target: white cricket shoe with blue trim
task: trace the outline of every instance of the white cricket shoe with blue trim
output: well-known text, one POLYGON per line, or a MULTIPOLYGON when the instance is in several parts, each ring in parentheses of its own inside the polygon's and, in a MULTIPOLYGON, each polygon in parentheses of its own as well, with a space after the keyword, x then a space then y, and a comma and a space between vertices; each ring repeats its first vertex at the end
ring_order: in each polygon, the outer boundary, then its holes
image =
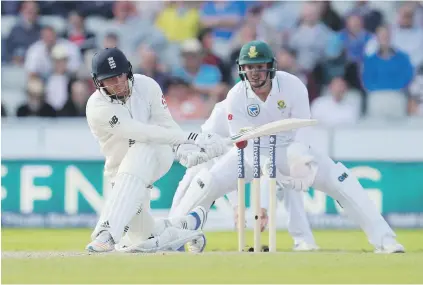
MULTIPOLYGON (((203 207, 199 206, 195 208, 188 214, 191 215, 196 219, 197 223, 195 229, 196 230, 202 230, 205 223, 207 219, 207 212, 203 207)), ((200 253, 204 251, 206 244, 206 238, 204 234, 187 243, 187 250, 192 253, 200 253)), ((178 249, 178 251, 182 251, 180 250, 178 249)))
POLYGON ((104 252, 109 252, 114 250, 115 248, 115 243, 112 237, 108 231, 105 230, 100 232, 94 240, 86 246, 86 250, 90 252, 95 252, 99 253, 104 252))

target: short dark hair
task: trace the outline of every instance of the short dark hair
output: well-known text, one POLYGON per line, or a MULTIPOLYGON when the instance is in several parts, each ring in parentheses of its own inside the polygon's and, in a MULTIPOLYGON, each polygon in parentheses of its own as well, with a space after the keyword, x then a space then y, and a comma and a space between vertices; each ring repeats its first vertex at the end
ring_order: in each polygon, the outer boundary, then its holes
POLYGON ((212 33, 213 30, 210 28, 204 28, 200 30, 197 36, 197 39, 201 42, 202 42, 204 38, 207 34, 212 33))
POLYGON ((54 27, 50 25, 46 24, 44 25, 42 25, 42 30, 49 30, 55 33, 57 33, 54 27))
POLYGON ((254 15, 260 14, 263 10, 263 7, 260 5, 255 5, 253 6, 249 9, 249 12, 254 15))

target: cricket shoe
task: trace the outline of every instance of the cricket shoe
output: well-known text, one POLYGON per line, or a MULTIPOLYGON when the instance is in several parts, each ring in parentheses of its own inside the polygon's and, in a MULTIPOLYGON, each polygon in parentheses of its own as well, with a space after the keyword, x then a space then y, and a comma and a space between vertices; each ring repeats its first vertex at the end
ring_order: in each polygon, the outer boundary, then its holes
POLYGON ((109 252, 114 250, 115 248, 115 243, 112 237, 109 232, 104 230, 100 232, 94 240, 86 246, 86 250, 90 252, 95 252, 99 253, 104 252, 109 252))
MULTIPOLYGON (((196 225, 195 230, 202 230, 204 225, 207 220, 207 212, 203 207, 199 206, 195 208, 188 214, 191 215, 195 218, 197 222, 196 225)), ((204 251, 206 244, 206 238, 204 234, 187 243, 187 248, 189 252, 194 253, 200 253, 204 251)))
POLYGON ((318 246, 314 244, 310 244, 303 241, 299 241, 301 242, 296 243, 293 248, 293 251, 302 252, 311 251, 315 251, 319 250, 319 248, 318 246))
POLYGON ((381 247, 375 249, 374 253, 380 254, 384 254, 401 253, 405 253, 405 249, 404 246, 398 243, 392 243, 394 244, 384 245, 381 247))
POLYGON ((204 235, 201 231, 197 231, 175 228, 177 227, 168 227, 159 235, 148 239, 140 243, 128 246, 126 245, 122 246, 118 244, 115 247, 117 251, 122 252, 133 253, 137 252, 146 253, 154 253, 160 251, 175 251, 182 247, 188 242, 198 238, 204 235))
POLYGON ((203 235, 187 243, 187 247, 189 252, 194 253, 200 253, 204 251, 206 244, 206 238, 204 234, 203 235))

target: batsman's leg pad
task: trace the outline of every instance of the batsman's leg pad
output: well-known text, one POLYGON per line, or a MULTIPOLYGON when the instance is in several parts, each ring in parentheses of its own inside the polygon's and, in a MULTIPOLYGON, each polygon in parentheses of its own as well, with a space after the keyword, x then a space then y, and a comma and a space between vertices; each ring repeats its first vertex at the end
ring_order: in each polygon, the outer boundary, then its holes
POLYGON ((139 243, 144 240, 155 234, 158 225, 153 217, 150 212, 150 203, 151 189, 150 187, 143 198, 143 201, 136 213, 129 223, 125 228, 125 233, 126 233, 122 239, 121 243, 126 244, 130 244, 139 243))
MULTIPOLYGON (((195 207, 198 206, 203 206, 207 211, 215 200, 236 189, 237 185, 238 152, 236 148, 232 148, 228 153, 218 159, 208 172, 208 169, 203 169, 195 176, 179 206, 177 208, 174 213, 175 216, 185 215, 195 207)), ((246 162, 245 167, 245 182, 247 183, 251 180, 252 174, 252 169, 246 162)))
POLYGON ((178 206, 180 202, 183 198, 184 197, 187 190, 194 178, 202 169, 207 169, 211 168, 214 162, 213 163, 213 160, 207 162, 190 168, 186 170, 185 174, 181 181, 179 183, 172 202, 172 206, 170 211, 169 213, 169 217, 173 217, 174 215, 174 209, 178 206))
POLYGON ((202 169, 193 179, 184 196, 177 208, 173 212, 173 216, 182 216, 187 214, 193 209, 197 206, 201 206, 208 210, 215 199, 217 199, 216 195, 217 185, 214 183, 213 178, 209 171, 206 169, 202 169))
POLYGON ((124 173, 118 173, 115 180, 114 188, 109 197, 109 203, 107 203, 103 209, 103 212, 96 228, 92 235, 92 239, 96 237, 101 230, 108 230, 117 244, 121 239, 125 228, 140 208, 143 207, 143 198, 147 191, 149 191, 146 187, 144 182, 138 177, 124 173))
POLYGON ((119 167, 118 172, 114 180, 114 186, 109 195, 98 224, 92 235, 93 238, 102 230, 108 230, 117 244, 121 239, 125 228, 140 209, 139 218, 135 217, 134 223, 138 224, 137 218, 142 223, 146 222, 142 227, 142 231, 147 234, 152 231, 151 226, 153 223, 149 212, 145 210, 150 201, 150 189, 153 183, 167 173, 173 163, 174 154, 171 147, 166 145, 156 145, 136 142, 128 150, 119 167))

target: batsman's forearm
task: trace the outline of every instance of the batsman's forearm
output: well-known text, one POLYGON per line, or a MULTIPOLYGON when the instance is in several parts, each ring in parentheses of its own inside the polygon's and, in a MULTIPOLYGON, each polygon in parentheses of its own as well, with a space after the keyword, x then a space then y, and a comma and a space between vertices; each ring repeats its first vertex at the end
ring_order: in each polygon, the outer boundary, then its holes
POLYGON ((138 142, 151 143, 165 144, 172 145, 176 145, 181 144, 186 142, 190 133, 187 133, 179 129, 175 128, 170 129, 155 125, 144 124, 135 120, 131 119, 122 122, 111 130, 117 135, 125 138, 132 139, 138 142))

